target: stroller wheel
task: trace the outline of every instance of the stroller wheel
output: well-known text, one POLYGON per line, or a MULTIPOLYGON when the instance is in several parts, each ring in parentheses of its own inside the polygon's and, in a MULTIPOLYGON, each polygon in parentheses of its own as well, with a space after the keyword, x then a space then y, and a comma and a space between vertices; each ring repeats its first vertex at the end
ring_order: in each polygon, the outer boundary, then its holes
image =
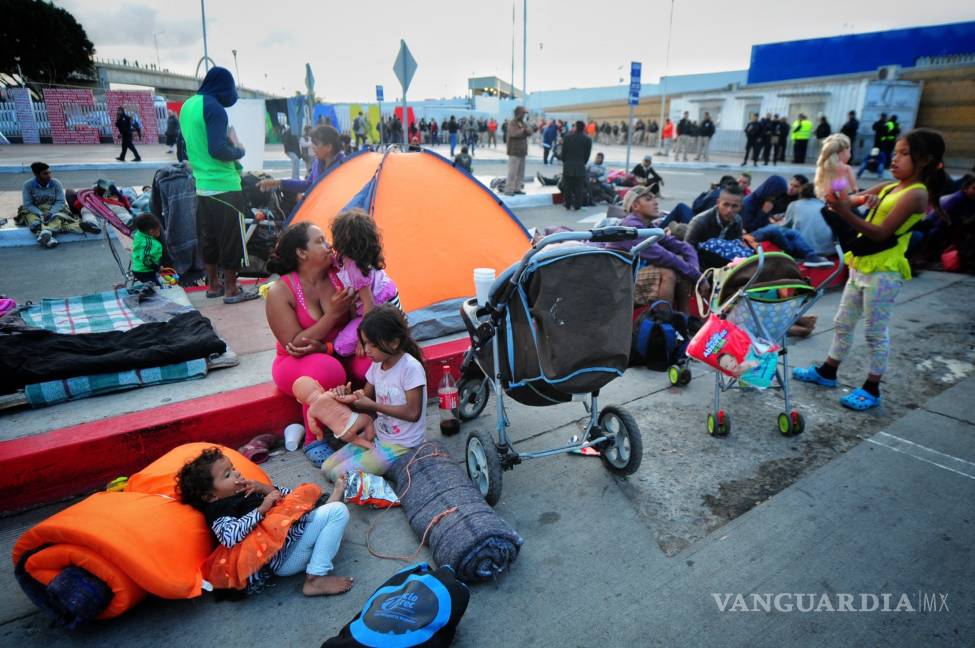
POLYGON ((475 419, 482 413, 488 401, 489 391, 486 378, 466 378, 461 381, 458 390, 459 401, 458 410, 459 418, 463 421, 469 421, 475 419))
POLYGON ((483 430, 476 430, 468 434, 466 444, 466 462, 467 474, 489 505, 493 506, 499 501, 502 487, 502 468, 496 447, 490 433, 483 430))
POLYGON ((686 366, 673 365, 668 368, 668 377, 672 386, 685 386, 690 383, 692 376, 690 368, 686 366))
POLYGON ((723 410, 719 410, 716 417, 713 413, 708 413, 707 424, 707 431, 712 436, 726 436, 730 433, 731 427, 731 420, 729 415, 723 410))
POLYGON ((800 434, 804 431, 804 420, 802 416, 797 410, 794 410, 788 414, 784 412, 779 414, 777 422, 779 432, 784 436, 794 436, 800 434))
POLYGON ((601 433, 607 437, 608 441, 600 445, 601 459, 608 470, 614 474, 623 475, 633 474, 639 467, 642 461, 642 439, 639 427, 634 419, 626 410, 613 406, 608 406, 600 412, 598 423, 601 433))

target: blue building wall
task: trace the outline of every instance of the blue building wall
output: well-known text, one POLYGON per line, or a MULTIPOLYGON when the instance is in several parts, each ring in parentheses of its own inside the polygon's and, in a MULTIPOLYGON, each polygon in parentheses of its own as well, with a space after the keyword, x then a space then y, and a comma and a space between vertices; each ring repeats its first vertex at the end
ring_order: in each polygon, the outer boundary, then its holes
POLYGON ((822 38, 756 45, 752 47, 748 80, 749 84, 870 71, 886 65, 914 66, 918 58, 928 56, 943 56, 975 52, 975 21, 968 22, 822 38))

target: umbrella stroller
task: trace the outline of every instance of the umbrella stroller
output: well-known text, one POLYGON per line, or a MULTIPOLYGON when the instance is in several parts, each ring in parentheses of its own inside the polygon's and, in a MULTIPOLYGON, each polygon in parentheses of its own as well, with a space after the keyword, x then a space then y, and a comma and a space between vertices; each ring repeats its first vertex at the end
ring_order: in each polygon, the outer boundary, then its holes
MULTIPOLYGON (((827 288, 843 270, 843 254, 837 245, 840 262, 830 277, 821 283, 819 288, 811 286, 792 257, 782 252, 764 252, 760 246, 756 254, 737 263, 706 271, 697 284, 696 296, 699 310, 704 317, 709 312, 736 325, 753 336, 779 346, 780 366, 775 369, 775 380, 782 391, 785 409, 777 416, 777 428, 783 436, 795 436, 804 430, 804 420, 800 412, 791 408, 789 381, 787 334, 790 327, 822 298, 827 288), (704 305, 700 288, 706 280, 712 287, 710 297, 704 305)), ((714 436, 726 436, 731 430, 731 416, 721 408, 721 392, 742 387, 737 379, 715 371, 715 385, 712 409, 707 418, 707 432, 714 436)))
POLYGON ((642 461, 642 442, 638 425, 625 409, 612 405, 599 409, 599 390, 627 369, 632 329, 633 285, 633 264, 641 249, 663 237, 663 230, 610 227, 581 232, 561 232, 544 237, 515 264, 502 273, 491 287, 487 304, 480 306, 475 298, 464 302, 460 311, 472 341, 462 366, 458 410, 461 420, 472 420, 484 410, 491 391, 496 395, 496 442, 489 431, 472 431, 467 435, 465 459, 468 474, 488 503, 493 505, 501 498, 502 472, 525 460, 592 448, 598 449, 606 468, 617 474, 633 474, 642 461), (528 406, 546 406, 582 399, 590 417, 582 439, 569 445, 542 451, 519 453, 508 438, 505 395, 528 406), (647 237, 629 252, 578 244, 578 242, 606 242, 647 237))

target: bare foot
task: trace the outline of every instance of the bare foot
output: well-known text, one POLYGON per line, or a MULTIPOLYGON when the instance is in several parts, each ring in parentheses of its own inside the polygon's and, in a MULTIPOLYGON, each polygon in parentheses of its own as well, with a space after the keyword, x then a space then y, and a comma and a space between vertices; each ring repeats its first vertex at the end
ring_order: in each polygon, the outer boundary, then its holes
POLYGON ((303 595, 310 596, 335 595, 345 593, 351 589, 355 581, 352 577, 336 576, 325 576, 307 575, 306 580, 303 586, 303 595))

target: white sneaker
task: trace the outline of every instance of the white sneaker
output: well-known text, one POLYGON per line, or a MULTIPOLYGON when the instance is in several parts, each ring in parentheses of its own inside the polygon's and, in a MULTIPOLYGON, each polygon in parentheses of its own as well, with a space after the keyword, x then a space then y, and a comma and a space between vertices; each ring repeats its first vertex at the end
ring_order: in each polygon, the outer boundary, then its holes
POLYGON ((42 247, 49 248, 53 248, 58 245, 58 241, 55 239, 51 230, 45 228, 41 230, 37 237, 37 241, 42 247))
POLYGON ((295 423, 287 426, 284 431, 285 446, 288 451, 293 451, 297 450, 302 441, 305 437, 306 432, 303 425, 295 423))

